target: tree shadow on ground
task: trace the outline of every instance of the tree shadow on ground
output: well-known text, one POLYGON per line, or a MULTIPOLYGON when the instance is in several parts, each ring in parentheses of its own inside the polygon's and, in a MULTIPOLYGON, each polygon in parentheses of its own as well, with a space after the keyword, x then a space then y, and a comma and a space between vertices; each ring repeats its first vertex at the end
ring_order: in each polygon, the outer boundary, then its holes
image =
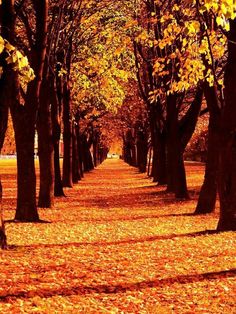
POLYGON ((49 221, 40 219, 37 221, 21 221, 13 219, 9 219, 11 220, 6 220, 3 222, 7 223, 22 224, 22 223, 27 224, 49 224, 53 222, 49 221))
MULTIPOLYGON (((148 215, 128 216, 123 216, 116 218, 83 218, 76 221, 79 222, 87 222, 91 223, 93 222, 102 223, 117 222, 132 221, 136 221, 150 219, 170 218, 173 217, 196 217, 197 215, 193 213, 178 213, 174 214, 168 214, 148 215)), ((207 217, 206 213, 205 215, 204 213, 204 217, 207 217)), ((64 221, 59 221, 62 222, 64 221)))
POLYGON ((110 294, 123 293, 135 291, 139 291, 144 289, 155 288, 159 288, 159 289, 176 284, 189 284, 199 282, 216 280, 234 277, 236 276, 236 268, 232 268, 232 269, 215 272, 209 272, 197 274, 179 275, 175 277, 155 279, 156 280, 149 280, 133 283, 124 283, 105 285, 107 284, 95 285, 79 285, 68 287, 59 288, 53 289, 38 289, 31 291, 16 291, 15 293, 3 294, 0 295, 0 301, 5 302, 11 301, 18 298, 23 299, 30 299, 34 297, 49 298, 55 296, 63 296, 84 295, 96 293, 97 294, 110 294))
MULTIPOLYGON (((108 208, 113 208, 118 207, 127 208, 143 206, 147 208, 154 207, 158 206, 160 203, 170 205, 168 204, 173 204, 183 202, 188 202, 192 201, 191 199, 187 200, 179 199, 175 199, 171 193, 166 193, 162 191, 158 191, 142 193, 136 193, 136 188, 126 193, 113 194, 109 196, 99 196, 94 199, 88 198, 84 198, 81 202, 81 206, 91 208, 91 207, 108 208), (158 199, 152 197, 154 196, 162 196, 158 199)), ((67 200, 63 200, 64 203, 67 200)))
POLYGON ((142 238, 132 239, 127 239, 115 241, 108 242, 104 241, 88 242, 71 242, 67 243, 43 244, 38 244, 14 246, 9 246, 9 249, 24 248, 29 248, 34 249, 41 248, 64 247, 64 248, 72 246, 78 247, 90 245, 95 246, 104 246, 126 244, 134 244, 138 243, 151 242, 161 240, 169 240, 177 238, 190 237, 195 237, 207 235, 212 235, 222 233, 222 232, 215 230, 205 230, 203 231, 195 232, 191 233, 179 234, 175 234, 159 235, 142 238))

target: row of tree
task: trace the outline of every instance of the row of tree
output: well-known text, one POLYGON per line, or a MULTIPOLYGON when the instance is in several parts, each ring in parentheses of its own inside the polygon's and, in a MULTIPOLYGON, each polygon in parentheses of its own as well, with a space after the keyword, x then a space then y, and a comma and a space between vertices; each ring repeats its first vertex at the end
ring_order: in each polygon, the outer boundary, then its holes
POLYGON ((199 116, 208 112, 209 116, 208 141, 208 149, 205 176, 195 213, 204 214, 214 211, 218 191, 220 199, 220 219, 218 225, 218 230, 236 230, 235 175, 234 169, 235 159, 235 110, 234 99, 235 63, 236 7, 231 1, 159 1, 149 0, 137 2, 133 27, 134 34, 133 41, 133 48, 136 65, 137 80, 141 97, 145 106, 146 115, 139 115, 134 116, 133 124, 127 123, 125 133, 123 137, 124 149, 124 159, 131 165, 137 166, 142 172, 146 171, 148 147, 150 147, 152 163, 151 175, 154 181, 167 186, 167 191, 174 193, 176 198, 186 199, 189 197, 183 156, 186 147, 194 131, 199 116))
POLYGON ((116 1, 81 0, 77 1, 31 0, 1 0, 0 5, 0 121, 1 133, 0 144, 2 148, 9 108, 12 116, 17 154, 17 205, 15 219, 21 221, 39 221, 38 207, 53 207, 54 196, 64 196, 63 187, 71 187, 83 177, 83 172, 90 170, 105 158, 110 144, 109 135, 116 133, 122 137, 124 145, 123 154, 127 162, 138 167, 141 172, 146 171, 148 150, 152 152, 152 168, 148 167, 155 182, 167 185, 167 190, 174 193, 177 198, 188 198, 188 194, 183 156, 185 148, 194 131, 199 115, 209 111, 209 144, 205 178, 197 207, 196 214, 214 211, 217 189, 220 195, 221 213, 218 230, 235 230, 235 143, 234 95, 235 57, 235 6, 228 0, 221 1, 153 0, 116 1), (37 205, 34 148, 35 130, 38 134, 40 174, 40 189, 37 205), (63 133, 64 150, 62 174, 60 164, 59 143, 63 133))
MULTIPOLYGON (((125 96, 121 83, 127 81, 128 75, 124 69, 120 58, 120 46, 126 31, 120 32, 119 36, 114 37, 124 23, 122 13, 119 9, 119 4, 114 4, 111 0, 104 3, 96 0, 86 1, 70 1, 24 0, 20 1, 8 0, 1 0, 0 5, 0 70, 0 105, 1 149, 3 144, 7 123, 9 108, 11 115, 14 129, 17 157, 17 203, 15 221, 39 221, 38 207, 48 208, 53 206, 55 196, 64 196, 63 187, 71 187, 81 179, 86 171, 90 171, 106 158, 109 148, 108 131, 109 127, 109 115, 122 103, 125 96), (36 130, 38 137, 38 152, 40 171, 40 187, 37 203, 34 147, 36 130), (61 172, 59 144, 63 133, 63 164, 61 172)), ((125 66, 128 70, 130 61, 125 66)))

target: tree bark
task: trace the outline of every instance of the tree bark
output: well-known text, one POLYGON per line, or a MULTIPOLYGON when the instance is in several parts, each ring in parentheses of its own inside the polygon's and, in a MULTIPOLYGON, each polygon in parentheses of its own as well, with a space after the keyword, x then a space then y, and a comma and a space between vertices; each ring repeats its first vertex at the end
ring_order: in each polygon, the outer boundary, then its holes
POLYGON ((147 169, 147 163, 148 145, 148 140, 147 135, 145 131, 140 124, 139 129, 137 132, 137 162, 138 168, 141 173, 145 173, 147 169))
POLYGON ((51 94, 50 90, 52 87, 45 74, 41 88, 40 97, 40 103, 38 113, 37 122, 38 144, 38 150, 40 170, 40 186, 39 195, 38 206, 44 208, 49 208, 53 207, 54 203, 54 153, 52 129, 51 110, 51 94))
POLYGON ((15 219, 21 221, 38 221, 39 219, 36 204, 36 180, 34 160, 34 142, 36 122, 36 116, 39 105, 39 98, 44 64, 46 52, 47 32, 48 6, 48 0, 37 1, 35 0, 32 2, 36 18, 35 42, 33 47, 31 47, 29 60, 32 68, 33 68, 36 76, 35 80, 29 83, 24 106, 12 107, 11 110, 15 135, 17 155, 17 184, 18 188, 17 195, 17 206, 15 219))
POLYGON ((178 113, 179 103, 177 106, 177 95, 169 95, 167 98, 167 157, 168 185, 167 190, 175 193, 176 198, 183 198, 187 199, 189 198, 188 194, 185 170, 183 156, 184 151, 195 129, 201 106, 202 100, 203 90, 201 85, 199 85, 196 92, 195 97, 187 112, 179 122, 178 117, 178 113))
POLYGON ((130 152, 130 157, 131 157, 130 161, 130 165, 136 167, 137 167, 137 153, 136 148, 135 141, 132 130, 131 129, 127 131, 127 141, 129 142, 130 152))
MULTIPOLYGON (((46 50, 47 27, 48 5, 48 1, 45 0, 41 1, 33 1, 33 6, 36 14, 35 41, 34 45, 31 49, 30 54, 30 63, 35 73, 36 78, 33 82, 29 83, 26 96, 25 105, 22 106, 17 102, 10 104, 16 143, 17 157, 17 206, 15 218, 16 220, 25 221, 35 221, 39 220, 36 204, 36 182, 34 160, 34 138, 35 132, 36 114, 39 103, 39 93, 41 84, 43 68, 46 50)), ((5 33, 5 37, 14 45, 15 33, 15 22, 14 1, 2 1, 3 16, 2 20, 4 27, 5 33)), ((15 89, 18 83, 17 80, 13 80, 15 83, 15 89)))
POLYGON ((55 81, 54 78, 51 78, 51 97, 52 107, 51 111, 52 127, 52 137, 53 141, 54 157, 54 196, 61 197, 61 196, 65 196, 63 189, 60 160, 60 149, 59 144, 60 146, 61 132, 61 113, 62 101, 61 97, 58 96, 58 90, 59 88, 60 90, 60 83, 58 89, 55 81))
MULTIPOLYGON (((52 129, 53 135, 54 157, 54 169, 55 173, 54 180, 55 180, 54 185, 54 196, 61 197, 65 196, 63 189, 63 185, 61 171, 60 156, 62 152, 60 151, 61 129, 62 110, 63 106, 63 86, 62 77, 56 76, 58 77, 51 77, 51 94, 52 108, 51 112, 52 116, 52 129)), ((57 59, 63 61, 63 56, 59 54, 57 59)), ((61 66, 57 69, 57 73, 59 73, 61 66)))
MULTIPOLYGON (((6 63, 5 65, 5 60, 1 58, 0 60, 0 64, 3 68, 3 73, 0 79, 0 154, 2 149, 7 128, 8 118, 9 105, 12 100, 12 97, 16 96, 16 92, 18 92, 14 89, 14 83, 12 87, 12 75, 14 75, 12 69, 7 68, 6 63)), ((2 198, 2 190, 1 175, 0 178, 0 245, 1 249, 7 249, 7 240, 5 230, 5 224, 3 215, 2 198)), ((11 15, 12 11, 12 6, 14 5, 14 1, 9 2, 3 1, 5 11, 4 13, 8 15, 9 21, 14 17, 11 15)), ((5 25, 2 22, 2 9, 0 4, 0 26, 5 25)), ((1 34, 2 36, 2 31, 1 34)))
MULTIPOLYGON (((35 121, 33 118, 35 113, 22 107, 22 113, 20 109, 12 108, 11 112, 12 112, 13 123, 15 132, 15 137, 17 156, 17 207, 15 217, 16 220, 23 221, 31 221, 31 222, 39 220, 36 203, 36 180, 34 158, 34 147, 35 125, 35 121)), ((32 99, 33 102, 33 96, 32 99)))
POLYGON ((79 118, 77 121, 76 129, 75 127, 77 140, 78 149, 77 147, 78 153, 79 170, 78 168, 79 171, 79 173, 81 180, 84 176, 83 171, 83 158, 82 145, 80 132, 79 123, 79 118))
POLYGON ((152 148, 153 146, 153 155, 152 166, 151 177, 153 177, 153 182, 158 182, 159 185, 163 185, 167 183, 166 164, 166 132, 158 126, 157 121, 157 116, 156 109, 155 111, 153 107, 149 112, 150 129, 152 148))
POLYGON ((63 133, 64 150, 63 163, 63 186, 66 187, 73 187, 72 170, 72 155, 73 151, 72 134, 72 125, 70 107, 70 92, 67 86, 65 86, 64 92, 63 113, 63 128, 64 126, 63 133))
POLYGON ((208 134, 208 142, 207 157, 205 169, 205 173, 204 180, 203 184, 201 188, 197 206, 194 214, 203 214, 210 213, 214 211, 215 207, 217 192, 217 180, 218 166, 219 156, 220 138, 219 134, 220 126, 220 109, 218 105, 217 92, 215 87, 211 87, 206 83, 204 90, 206 100, 210 115, 209 119, 208 134))
POLYGON ((230 22, 230 30, 228 36, 228 58, 226 67, 224 80, 225 90, 224 89, 225 97, 225 102, 223 110, 222 108, 221 129, 221 140, 219 164, 219 185, 220 207, 220 218, 218 223, 217 230, 221 231, 236 230, 236 130, 236 108, 235 104, 236 94, 235 82, 236 78, 236 47, 235 43, 236 33, 236 19, 230 22))
POLYGON ((148 152, 148 161, 147 170, 147 174, 150 178, 151 174, 151 167, 153 155, 153 148, 154 147, 150 146, 148 152))
POLYGON ((99 163, 98 152, 99 137, 99 133, 96 129, 94 130, 93 128, 92 144, 93 157, 93 161, 94 167, 97 167, 99 163))
POLYGON ((83 147, 82 152, 83 150, 83 156, 84 172, 88 172, 94 169, 93 161, 91 152, 90 151, 90 147, 92 143, 88 140, 86 135, 84 134, 82 137, 82 143, 83 147))
POLYGON ((79 160, 78 149, 77 136, 76 131, 76 127, 75 123, 73 123, 72 128, 72 143, 73 147, 72 154, 72 175, 73 183, 78 183, 81 179, 79 171, 79 160))
POLYGON ((183 185, 181 189, 183 193, 182 198, 188 197, 186 181, 178 181, 184 177, 184 175, 180 173, 183 171, 183 167, 181 165, 181 159, 183 158, 183 154, 181 152, 180 141, 180 137, 178 123, 177 97, 178 96, 172 95, 167 96, 167 174, 168 172, 167 181, 167 192, 176 192, 176 189, 180 190, 180 185, 183 185))
POLYGON ((0 245, 1 249, 6 249, 7 247, 7 240, 5 230, 5 226, 3 214, 2 201, 2 188, 1 177, 0 180, 0 216, 1 214, 0 219, 0 245))
POLYGON ((159 131, 159 134, 157 134, 157 143, 158 143, 156 155, 157 160, 156 161, 156 168, 157 166, 156 173, 156 181, 154 182, 158 182, 158 185, 166 185, 167 181, 167 175, 166 168, 167 170, 166 161, 166 135, 164 131, 159 131))
POLYGON ((70 90, 69 83, 71 68, 71 64, 73 44, 73 35, 71 35, 69 39, 69 46, 68 51, 65 55, 65 59, 67 71, 67 76, 64 83, 63 90, 63 139, 64 143, 63 166, 63 187, 73 187, 72 168, 72 157, 73 151, 72 132, 72 128, 71 105, 71 95, 70 90))

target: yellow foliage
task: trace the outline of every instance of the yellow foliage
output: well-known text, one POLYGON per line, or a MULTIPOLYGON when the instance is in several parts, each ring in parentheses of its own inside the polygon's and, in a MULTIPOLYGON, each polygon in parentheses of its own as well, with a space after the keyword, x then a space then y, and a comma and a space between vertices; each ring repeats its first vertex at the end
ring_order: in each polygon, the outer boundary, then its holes
MULTIPOLYGON (((23 87, 29 82, 35 78, 34 72, 32 68, 30 66, 27 57, 22 54, 19 50, 8 42, 8 41, 4 40, 2 36, 0 36, 0 54, 4 51, 6 52, 8 56, 6 58, 7 63, 12 65, 14 70, 18 72, 19 74, 20 82, 23 87)), ((0 78, 3 72, 3 68, 1 66, 0 74, 0 78)))
MULTIPOLYGON (((167 9, 159 1, 155 2, 160 11, 160 17, 158 28, 161 35, 153 40, 154 47, 159 47, 161 52, 161 58, 155 58, 153 65, 153 74, 158 83, 156 88, 150 96, 150 101, 166 93, 173 92, 182 92, 192 88, 200 82, 206 80, 211 86, 217 78, 215 71, 214 65, 219 63, 226 53, 227 45, 227 39, 225 35, 221 30, 229 30, 229 19, 236 18, 236 0, 203 0, 199 2, 200 8, 200 16, 197 10, 196 2, 182 1, 181 14, 179 16, 179 5, 175 4, 167 9), (204 21, 206 13, 213 19, 220 28, 215 27, 211 29, 204 21)), ((223 85, 222 78, 219 77, 217 84, 223 85)))
POLYGON ((5 47, 5 42, 3 38, 2 37, 1 35, 0 37, 0 55, 2 53, 5 47))

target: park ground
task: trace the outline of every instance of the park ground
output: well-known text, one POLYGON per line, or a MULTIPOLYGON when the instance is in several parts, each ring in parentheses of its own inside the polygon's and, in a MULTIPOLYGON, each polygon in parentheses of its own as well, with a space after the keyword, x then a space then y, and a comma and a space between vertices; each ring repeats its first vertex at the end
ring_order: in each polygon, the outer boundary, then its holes
POLYGON ((45 223, 19 223, 11 222, 16 204, 16 170, 15 161, 4 160, 0 161, 4 192, 4 207, 9 250, 0 252, 0 313, 66 313, 141 313, 159 314, 172 313, 176 314, 215 313, 236 314, 236 235, 232 232, 216 233, 219 209, 213 214, 198 216, 190 215, 194 212, 204 170, 202 165, 192 163, 187 165, 187 171, 191 200, 184 202, 174 200, 172 194, 166 194, 163 187, 157 187, 145 174, 139 174, 137 170, 125 164, 120 160, 109 159, 89 174, 74 188, 66 190, 67 197, 56 200, 54 209, 39 209, 40 217, 45 223))

